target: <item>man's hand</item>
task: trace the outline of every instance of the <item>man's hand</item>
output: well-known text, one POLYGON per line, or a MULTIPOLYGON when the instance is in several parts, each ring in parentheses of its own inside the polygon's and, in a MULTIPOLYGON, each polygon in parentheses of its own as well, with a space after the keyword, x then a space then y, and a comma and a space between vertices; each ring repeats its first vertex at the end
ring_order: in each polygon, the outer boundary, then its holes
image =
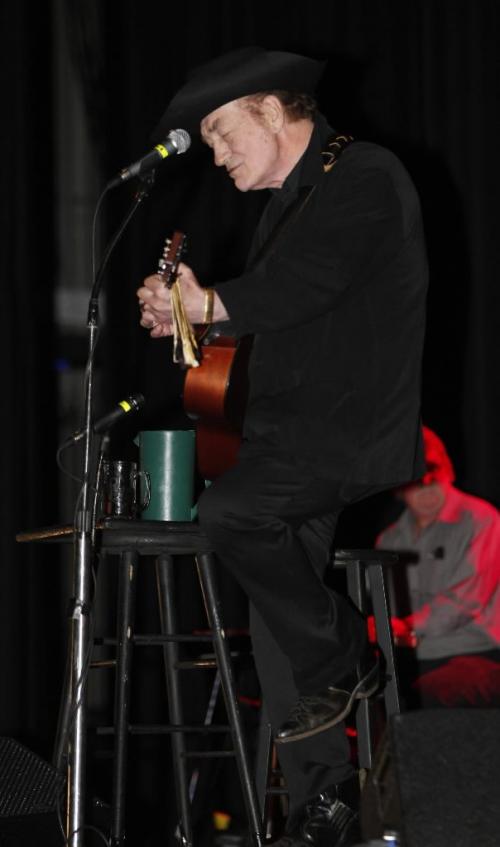
POLYGON ((150 330, 150 335, 154 338, 171 335, 173 331, 170 294, 159 274, 154 274, 145 279, 142 286, 137 292, 141 314, 140 325, 150 330))
MULTIPOLYGON (((151 337, 156 338, 171 335, 173 330, 170 292, 159 275, 155 274, 146 278, 141 288, 137 291, 141 312, 141 326, 150 330, 151 337)), ((177 276, 179 280, 185 311, 192 324, 203 323, 205 312, 205 290, 200 286, 196 277, 191 268, 180 262, 177 276)), ((225 320, 228 316, 218 296, 214 295, 214 318, 218 320, 225 320)))
MULTIPOLYGON (((170 292, 159 274, 154 274, 145 279, 142 287, 137 291, 141 312, 141 325, 149 330, 153 339, 173 334, 173 329, 170 292)), ((204 291, 200 286, 192 270, 186 265, 180 262, 177 277, 180 284, 185 310, 192 323, 200 322, 203 316, 204 310, 205 295, 204 291)))

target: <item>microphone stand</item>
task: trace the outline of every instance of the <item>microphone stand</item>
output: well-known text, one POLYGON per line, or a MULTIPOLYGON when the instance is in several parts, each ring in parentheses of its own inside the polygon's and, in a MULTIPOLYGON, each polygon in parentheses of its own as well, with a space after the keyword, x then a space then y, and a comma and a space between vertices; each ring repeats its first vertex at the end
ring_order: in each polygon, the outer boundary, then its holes
MULTIPOLYGON (((86 685, 91 646, 89 642, 92 576, 94 547, 93 505, 90 486, 93 449, 93 431, 92 427, 94 354, 97 340, 99 315, 98 300, 104 270, 111 253, 140 204, 147 196, 154 181, 154 170, 145 176, 130 208, 107 248, 94 282, 89 304, 87 325, 89 330, 88 356, 86 378, 84 425, 83 481, 74 530, 73 593, 70 621, 69 649, 70 653, 70 674, 66 707, 67 716, 72 713, 72 721, 66 720, 68 751, 66 822, 66 836, 68 847, 83 847, 85 799, 86 731, 86 685)), ((107 184, 104 193, 111 187, 107 184)))

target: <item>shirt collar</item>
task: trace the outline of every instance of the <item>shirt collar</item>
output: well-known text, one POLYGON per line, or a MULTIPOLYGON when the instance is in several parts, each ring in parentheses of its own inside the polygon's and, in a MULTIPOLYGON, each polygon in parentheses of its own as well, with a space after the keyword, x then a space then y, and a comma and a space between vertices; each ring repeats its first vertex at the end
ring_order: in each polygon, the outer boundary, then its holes
POLYGON ((271 189, 272 193, 283 197, 298 190, 301 186, 313 186, 321 180, 324 174, 322 152, 326 148, 326 143, 333 130, 328 124, 324 116, 318 113, 315 118, 313 131, 307 148, 304 153, 279 189, 271 189))

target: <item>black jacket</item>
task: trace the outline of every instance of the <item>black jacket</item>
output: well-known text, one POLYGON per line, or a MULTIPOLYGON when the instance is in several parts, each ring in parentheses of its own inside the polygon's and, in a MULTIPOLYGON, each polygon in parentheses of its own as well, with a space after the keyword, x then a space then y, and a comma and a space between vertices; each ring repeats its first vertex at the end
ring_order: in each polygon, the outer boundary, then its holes
POLYGON ((420 476, 424 472, 419 425, 421 359, 424 333, 427 266, 420 206, 415 187, 400 161, 389 151, 377 145, 355 141, 344 152, 330 173, 324 173, 321 154, 332 131, 319 115, 308 149, 281 190, 273 195, 266 213, 272 218, 285 191, 291 200, 301 186, 315 186, 305 206, 273 243, 272 252, 240 276, 216 286, 237 335, 255 334, 250 370, 250 393, 244 432, 248 450, 287 453, 315 468, 320 476, 362 484, 396 484, 420 476))

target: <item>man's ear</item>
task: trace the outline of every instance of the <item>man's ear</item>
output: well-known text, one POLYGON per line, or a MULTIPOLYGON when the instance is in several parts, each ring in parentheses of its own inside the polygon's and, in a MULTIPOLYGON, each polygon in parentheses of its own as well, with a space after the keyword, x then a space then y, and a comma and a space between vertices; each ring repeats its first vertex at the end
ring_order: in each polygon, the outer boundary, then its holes
POLYGON ((266 124, 271 131, 277 133, 281 130, 285 122, 285 113, 283 105, 279 99, 275 95, 269 94, 261 101, 261 112, 266 124))

